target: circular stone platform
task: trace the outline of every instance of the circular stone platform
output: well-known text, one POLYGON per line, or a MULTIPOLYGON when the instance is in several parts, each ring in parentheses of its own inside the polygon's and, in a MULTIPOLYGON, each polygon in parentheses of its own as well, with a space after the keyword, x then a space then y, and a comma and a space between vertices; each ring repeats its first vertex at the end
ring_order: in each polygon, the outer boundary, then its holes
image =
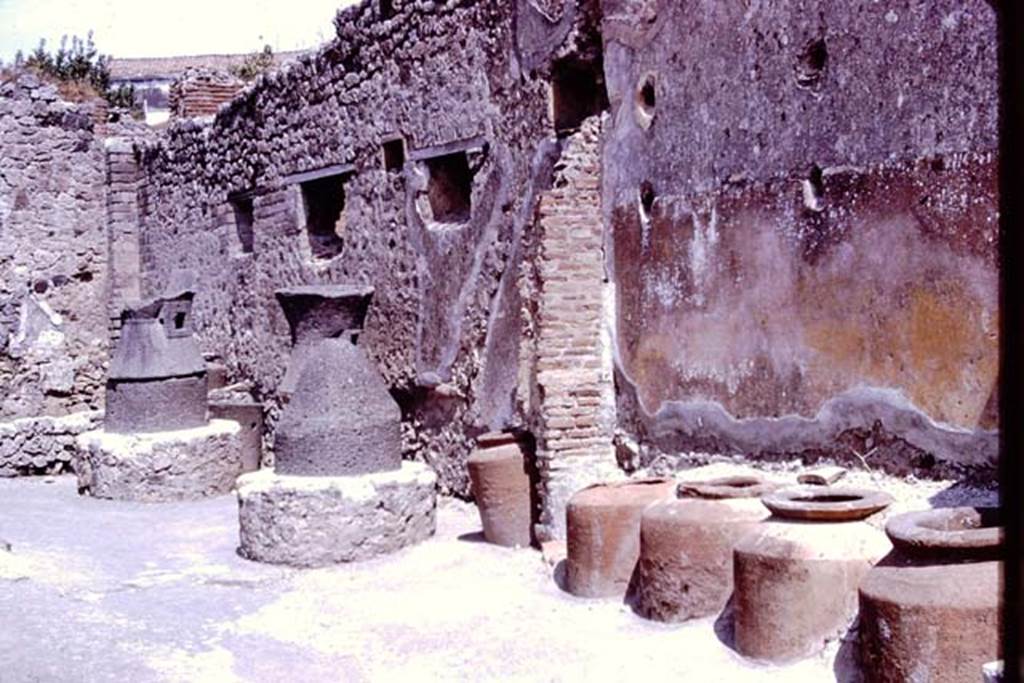
POLYGON ((239 554, 254 561, 303 567, 313 567, 365 559, 392 552, 430 537, 435 532, 436 474, 423 463, 405 461, 399 470, 352 476, 310 476, 278 475, 271 468, 244 475, 238 479, 240 534, 239 554))
POLYGON ((140 434, 111 433, 101 429, 83 433, 76 439, 76 451, 73 464, 78 477, 80 492, 99 498, 147 502, 160 502, 197 499, 230 492, 243 468, 243 448, 240 424, 227 420, 211 420, 206 426, 188 429, 140 434))

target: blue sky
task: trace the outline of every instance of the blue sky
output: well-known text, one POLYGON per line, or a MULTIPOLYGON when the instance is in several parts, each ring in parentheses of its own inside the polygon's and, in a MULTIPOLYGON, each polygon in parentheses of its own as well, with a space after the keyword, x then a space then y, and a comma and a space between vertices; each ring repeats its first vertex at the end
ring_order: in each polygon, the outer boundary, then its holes
POLYGON ((268 42, 277 51, 313 47, 333 37, 332 18, 339 7, 352 4, 354 0, 144 0, 0 0, 0 60, 10 62, 18 48, 28 52, 44 37, 55 48, 63 34, 84 36, 91 28, 99 51, 119 57, 149 57, 198 54, 252 52, 268 42))

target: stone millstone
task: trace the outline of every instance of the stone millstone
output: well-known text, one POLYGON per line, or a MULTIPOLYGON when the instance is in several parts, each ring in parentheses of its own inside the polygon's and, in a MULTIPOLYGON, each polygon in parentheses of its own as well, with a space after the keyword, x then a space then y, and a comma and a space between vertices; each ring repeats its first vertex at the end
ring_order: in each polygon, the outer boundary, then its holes
POLYGON ((125 434, 163 432, 180 429, 190 429, 203 426, 207 421, 207 378, 205 374, 146 381, 124 381, 108 380, 106 386, 106 408, 103 427, 109 432, 125 434))
POLYGON ((653 502, 664 499, 671 495, 674 483, 666 479, 649 480, 597 485, 578 492, 570 499, 566 512, 568 536, 567 541, 566 580, 568 592, 581 597, 624 597, 631 583, 640 551, 640 521, 644 509, 653 502))
POLYGON ((532 521, 531 508, 531 484, 523 454, 512 435, 491 435, 478 440, 478 448, 467 458, 467 466, 472 485, 472 490, 481 518, 484 535, 488 542, 509 547, 530 545, 532 521))
POLYGON ((733 548, 737 541, 770 516, 757 498, 708 500, 682 498, 656 502, 644 511, 641 522, 637 590, 637 611, 647 618, 665 622, 678 622, 717 614, 724 608, 733 590, 733 548))
POLYGON ((856 614, 858 586, 874 564, 888 553, 892 546, 882 532, 865 522, 819 523, 769 522, 764 523, 737 543, 734 552, 735 647, 740 654, 756 659, 780 662, 808 656, 823 648, 826 640, 844 632, 856 614))
POLYGON ((110 433, 101 429, 83 433, 76 441, 75 467, 81 492, 99 498, 148 502, 158 502, 196 499, 230 492, 243 468, 243 450, 238 423, 226 420, 212 420, 205 426, 193 429, 133 435, 110 433))
POLYGON ((275 469, 280 475, 343 476, 397 470, 401 465, 400 410, 376 368, 361 349, 346 339, 329 339, 319 342, 305 362, 294 393, 285 409, 275 432, 275 469))
POLYGON ((302 567, 314 567, 366 559, 391 552, 429 538, 435 531, 436 494, 436 474, 422 463, 404 462, 399 470, 351 477, 282 476, 267 468, 240 477, 238 481, 240 532, 239 553, 250 560, 302 567))

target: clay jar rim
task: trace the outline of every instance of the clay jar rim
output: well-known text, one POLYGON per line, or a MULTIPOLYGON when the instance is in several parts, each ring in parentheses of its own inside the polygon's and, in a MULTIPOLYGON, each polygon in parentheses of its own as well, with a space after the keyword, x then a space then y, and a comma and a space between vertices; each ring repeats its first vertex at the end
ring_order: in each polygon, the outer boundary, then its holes
POLYGON ((897 549, 914 554, 933 555, 955 559, 998 554, 1002 548, 1004 534, 999 507, 975 507, 963 506, 909 512, 894 516, 886 523, 885 531, 897 549))
POLYGON ((869 489, 812 485, 789 487, 772 492, 762 497, 762 503, 775 515, 781 518, 810 521, 854 521, 866 518, 890 505, 894 498, 885 492, 869 489))
MULTIPOLYGON (((654 487, 672 484, 672 479, 668 477, 650 477, 641 479, 630 479, 619 481, 594 483, 578 490, 570 496, 569 505, 573 507, 605 507, 622 505, 624 501, 598 498, 592 496, 580 495, 600 489, 611 490, 632 487, 639 489, 646 486, 654 487)), ((666 489, 663 497, 667 498, 671 496, 670 489, 666 489)), ((653 502, 658 498, 654 497, 648 503, 653 502)))
POLYGON ((678 498, 727 499, 758 498, 779 488, 779 484, 767 480, 757 475, 731 475, 700 482, 681 482, 677 488, 676 494, 678 498))

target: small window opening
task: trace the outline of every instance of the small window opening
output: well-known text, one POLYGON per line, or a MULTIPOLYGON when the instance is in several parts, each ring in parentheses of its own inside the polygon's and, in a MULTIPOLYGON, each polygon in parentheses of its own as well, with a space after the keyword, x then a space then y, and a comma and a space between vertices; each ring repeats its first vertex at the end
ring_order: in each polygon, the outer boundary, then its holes
POLYGON ((471 214, 472 181, 473 175, 465 152, 454 153, 425 160, 428 172, 427 197, 432 220, 439 223, 464 223, 469 221, 471 214))
POLYGON ((174 328, 181 331, 185 326, 186 318, 186 314, 183 312, 179 312, 174 315, 174 328))
POLYGON ((228 198, 233 210, 235 227, 239 246, 241 253, 254 253, 254 213, 252 197, 247 195, 237 195, 228 198))
POLYGON ((385 141, 382 146, 383 157, 385 170, 389 172, 394 172, 401 171, 405 163, 405 148, 403 139, 398 138, 390 141, 385 141))
POLYGON ((338 174, 310 180, 300 184, 305 213, 307 233, 313 256, 319 259, 330 259, 340 254, 344 245, 343 237, 344 233, 345 182, 350 178, 351 174, 338 174))
POLYGON ((569 58, 556 63, 552 70, 552 101, 554 126, 557 133, 568 134, 578 129, 586 119, 603 111, 609 107, 603 72, 603 67, 599 61, 584 61, 569 58))

